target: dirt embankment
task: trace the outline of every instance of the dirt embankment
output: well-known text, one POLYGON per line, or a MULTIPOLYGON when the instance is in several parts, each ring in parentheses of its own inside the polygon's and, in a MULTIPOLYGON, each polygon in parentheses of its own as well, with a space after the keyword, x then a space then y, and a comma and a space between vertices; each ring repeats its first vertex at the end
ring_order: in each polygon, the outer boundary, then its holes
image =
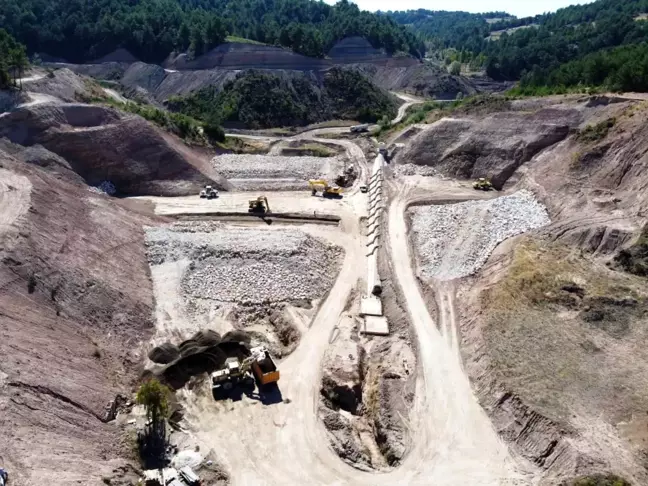
POLYGON ((341 41, 332 48, 327 59, 310 58, 280 47, 242 43, 225 43, 195 59, 189 59, 186 54, 173 55, 161 66, 136 61, 124 52, 116 53, 94 63, 84 65, 60 64, 55 66, 68 68, 73 71, 100 79, 119 80, 130 98, 156 103, 161 103, 171 96, 184 95, 209 86, 215 86, 219 89, 241 71, 250 69, 267 70, 287 78, 307 75, 315 83, 333 66, 342 66, 359 70, 382 89, 402 91, 443 99, 455 99, 457 94, 470 95, 478 91, 468 78, 450 75, 445 70, 412 58, 393 58, 374 48, 364 38, 352 37, 341 41))
POLYGON ((130 446, 126 444, 113 424, 106 423, 106 408, 118 393, 129 395, 141 357, 131 354, 139 341, 148 338, 152 330, 153 294, 144 247, 143 224, 151 224, 153 219, 145 205, 125 203, 89 192, 85 185, 61 173, 54 173, 26 161, 34 156, 13 147, 13 156, 0 148, 0 166, 12 175, 0 186, 2 213, 6 217, 5 203, 14 208, 25 208, 0 224, 0 356, 0 434, 3 438, 1 454, 4 466, 10 471, 12 484, 24 486, 36 484, 99 483, 102 478, 127 475, 126 483, 134 479, 130 446))
MULTIPOLYGON (((645 277, 624 272, 617 258, 619 251, 641 241, 640 231, 647 222, 646 129, 648 109, 640 102, 582 98, 524 103, 533 113, 503 113, 483 119, 452 121, 433 125, 414 157, 426 163, 438 157, 440 169, 454 175, 478 166, 493 171, 470 174, 500 177, 507 188, 528 188, 543 199, 553 223, 524 237, 502 243, 475 277, 464 281, 457 295, 463 362, 481 402, 497 429, 519 454, 544 470, 543 484, 555 484, 578 476, 612 472, 638 484, 647 483, 645 413, 648 406, 646 363, 648 300, 645 277), (537 120, 548 102, 557 104, 550 109, 579 115, 566 137, 545 145, 552 128, 537 120), (507 124, 515 120, 520 130, 512 134, 507 124), (466 162, 462 156, 474 150, 478 157, 466 162), (520 165, 509 178, 509 164, 520 165), (530 128, 533 122, 538 126, 539 136, 530 128), (452 125, 462 126, 463 134, 457 133, 452 125), (489 154, 499 157, 490 166, 489 154)), ((627 258, 642 258, 642 252, 628 251, 627 258)), ((638 268, 623 260, 625 268, 638 268)))
MULTIPOLYGON (((78 174, 90 185, 97 185, 104 181, 112 182, 119 193, 126 195, 181 195, 196 194, 204 184, 211 184, 224 190, 229 187, 224 179, 217 175, 209 163, 209 159, 196 154, 175 138, 162 132, 139 116, 125 114, 110 108, 77 104, 52 104, 46 103, 18 109, 0 118, 0 136, 23 146, 41 146, 65 160, 68 168, 78 174)), ((61 165, 49 165, 56 170, 61 165)))

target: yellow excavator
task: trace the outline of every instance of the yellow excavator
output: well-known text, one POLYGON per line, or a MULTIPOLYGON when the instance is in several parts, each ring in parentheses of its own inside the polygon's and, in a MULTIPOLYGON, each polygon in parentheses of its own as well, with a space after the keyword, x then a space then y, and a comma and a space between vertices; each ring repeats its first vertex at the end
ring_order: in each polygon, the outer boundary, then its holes
POLYGON ((309 182, 309 186, 312 192, 313 197, 317 195, 318 191, 321 191, 323 197, 340 198, 342 197, 343 188, 339 187, 334 187, 329 184, 327 180, 319 179, 320 180, 312 179, 309 182))
POLYGON ((248 212, 258 214, 265 214, 271 212, 268 200, 266 196, 260 196, 254 200, 249 200, 249 207, 248 212))

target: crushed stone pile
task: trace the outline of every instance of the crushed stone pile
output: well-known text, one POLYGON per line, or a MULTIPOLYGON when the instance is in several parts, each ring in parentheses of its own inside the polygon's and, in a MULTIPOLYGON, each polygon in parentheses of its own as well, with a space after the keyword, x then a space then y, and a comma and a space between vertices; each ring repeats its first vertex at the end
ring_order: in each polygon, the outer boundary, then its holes
POLYGON ((290 230, 262 230, 250 228, 236 228, 216 223, 202 222, 186 222, 181 224, 147 229, 146 241, 149 261, 152 265, 183 259, 192 260, 182 282, 183 293, 190 298, 229 302, 245 305, 302 300, 311 300, 319 298, 329 290, 333 284, 340 267, 342 252, 340 248, 322 242, 300 231, 290 230))
POLYGON ((524 190, 511 195, 485 201, 471 201, 459 204, 439 205, 415 207, 411 210, 414 238, 420 260, 420 270, 423 277, 449 280, 471 275, 481 268, 497 245, 507 239, 523 233, 549 224, 550 220, 545 207, 539 203, 531 192, 524 190))
POLYGON ((285 190, 305 189, 304 182, 310 179, 324 178, 334 180, 336 175, 342 170, 343 164, 342 160, 338 157, 291 156, 234 154, 226 154, 217 156, 212 159, 213 167, 223 176, 228 179, 237 190, 256 190, 260 189, 285 190))

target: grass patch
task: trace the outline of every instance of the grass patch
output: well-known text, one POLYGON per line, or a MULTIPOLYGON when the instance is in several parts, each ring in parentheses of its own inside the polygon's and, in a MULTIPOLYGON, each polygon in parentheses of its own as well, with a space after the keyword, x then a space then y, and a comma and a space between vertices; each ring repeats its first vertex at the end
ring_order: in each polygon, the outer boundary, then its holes
POLYGON ((259 45, 267 45, 267 44, 257 41, 254 40, 241 37, 229 35, 225 39, 226 42, 237 43, 241 43, 259 45))
POLYGON ((577 136, 577 140, 588 143, 592 143, 597 142, 606 138, 609 132, 616 124, 616 118, 610 118, 593 125, 589 125, 580 131, 577 136))
POLYGON ((234 137, 226 137, 224 141, 216 143, 216 146, 226 151, 238 154, 266 154, 269 150, 269 145, 264 142, 254 140, 250 140, 234 137))
POLYGON ((648 277, 648 224, 643 229, 638 241, 630 247, 619 252, 614 261, 621 269, 631 274, 643 277, 648 277))
POLYGON ((631 486, 631 483, 620 477, 615 475, 599 475, 586 476, 566 482, 562 482, 560 486, 631 486))

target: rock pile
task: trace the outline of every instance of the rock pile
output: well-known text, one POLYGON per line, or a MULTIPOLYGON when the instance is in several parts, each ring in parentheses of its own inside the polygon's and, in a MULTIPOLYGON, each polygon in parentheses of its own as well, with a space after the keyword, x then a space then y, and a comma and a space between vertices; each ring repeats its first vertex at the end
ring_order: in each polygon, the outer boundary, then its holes
POLYGON ((254 155, 244 154, 225 154, 214 157, 212 163, 215 170, 224 177, 231 180, 233 186, 239 190, 258 190, 262 189, 283 190, 306 189, 305 180, 323 178, 333 180, 342 168, 342 161, 337 157, 295 156, 254 155))
POLYGON ((234 228, 216 224, 203 222, 199 223, 187 223, 164 228, 152 228, 147 231, 147 246, 150 264, 155 264, 189 258, 192 262, 182 284, 185 295, 195 298, 249 305, 265 303, 317 299, 330 289, 338 272, 342 253, 338 247, 325 244, 300 231, 276 230, 271 231, 247 228, 234 228))
POLYGON ((425 277, 447 280, 472 275, 483 265, 498 244, 509 238, 550 223, 550 219, 544 206, 537 201, 532 193, 525 190, 512 195, 485 201, 473 201, 457 204, 425 206, 412 209, 412 226, 420 260, 421 275, 425 277))

